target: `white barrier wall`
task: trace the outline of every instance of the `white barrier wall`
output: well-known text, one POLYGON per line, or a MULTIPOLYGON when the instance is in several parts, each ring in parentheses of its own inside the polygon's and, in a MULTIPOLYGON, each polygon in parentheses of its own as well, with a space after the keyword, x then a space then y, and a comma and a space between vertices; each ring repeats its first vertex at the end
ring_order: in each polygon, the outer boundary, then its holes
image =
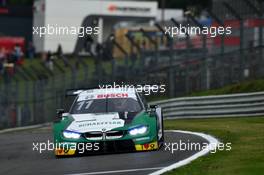
POLYGON ((203 118, 226 117, 232 117, 255 116, 264 116, 264 92, 257 92, 253 93, 247 93, 227 95, 206 96, 198 97, 188 97, 171 99, 162 101, 153 102, 150 104, 156 104, 162 107, 163 111, 164 118, 168 119, 185 118, 203 118))
MULTIPOLYGON (((73 27, 79 27, 83 24, 84 19, 90 15, 114 17, 117 18, 122 17, 122 21, 127 17, 132 18, 130 17, 140 18, 138 17, 155 18, 157 15, 157 2, 135 1, 117 1, 95 0, 39 0, 35 1, 34 8, 34 27, 48 26, 73 27)), ((44 51, 55 51, 60 43, 65 53, 73 53, 77 40, 77 35, 47 35, 43 37, 39 37, 38 35, 33 35, 33 40, 36 47, 37 52, 44 51)), ((103 35, 102 31, 99 35, 103 35)))

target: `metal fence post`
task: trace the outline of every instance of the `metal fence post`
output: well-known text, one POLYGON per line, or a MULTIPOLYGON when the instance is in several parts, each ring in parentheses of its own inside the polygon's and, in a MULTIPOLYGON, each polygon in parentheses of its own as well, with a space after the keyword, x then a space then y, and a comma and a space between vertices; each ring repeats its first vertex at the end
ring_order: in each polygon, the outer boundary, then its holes
POLYGON ((256 14, 258 17, 259 22, 260 20, 258 30, 258 44, 260 48, 259 55, 259 61, 261 61, 261 67, 259 72, 261 76, 264 76, 264 71, 263 67, 264 65, 263 48, 262 50, 263 44, 263 26, 262 22, 263 18, 263 12, 264 8, 263 7, 264 3, 262 2, 258 2, 259 4, 259 8, 256 7, 251 1, 247 0, 243 0, 246 4, 247 6, 251 8, 252 12, 256 14))
POLYGON ((127 33, 125 36, 129 41, 131 44, 131 46, 137 47, 136 48, 139 53, 140 57, 139 60, 140 58, 140 74, 143 74, 145 63, 144 55, 143 51, 139 45, 135 42, 133 36, 132 37, 130 33, 127 33))
MULTIPOLYGON (((176 84, 175 73, 173 69, 173 53, 174 41, 172 37, 164 31, 164 30, 160 24, 156 23, 155 26, 166 36, 169 43, 168 42, 169 50, 169 75, 168 73, 169 79, 169 83, 168 81, 169 87, 169 97, 174 97, 176 93, 175 91, 176 89, 176 84)), ((175 22, 175 20, 173 19, 171 20, 175 22)))
POLYGON ((223 2, 223 4, 228 11, 238 20, 239 20, 240 24, 240 80, 243 80, 244 78, 244 69, 245 65, 244 60, 244 55, 243 51, 244 45, 244 22, 241 16, 240 15, 232 6, 225 2, 223 2))
POLYGON ((80 60, 81 65, 82 63, 84 74, 83 80, 85 83, 85 87, 88 83, 88 77, 89 79, 88 75, 89 76, 88 72, 88 68, 89 68, 87 64, 82 60, 84 59, 79 58, 80 60))
POLYGON ((155 66, 157 64, 159 55, 158 48, 158 44, 145 30, 141 28, 140 30, 143 34, 150 42, 153 46, 154 44, 154 48, 155 56, 154 60, 155 66))
MULTIPOLYGON (((115 38, 112 38, 112 43, 124 54, 125 62, 125 79, 126 81, 130 80, 128 79, 129 73, 128 75, 129 71, 128 73, 129 69, 129 63, 128 58, 129 56, 126 50, 117 42, 116 42, 115 38)), ((113 64, 112 66, 114 66, 113 64)))
MULTIPOLYGON (((207 12, 210 16, 211 17, 215 20, 218 24, 219 25, 223 27, 224 27, 224 22, 217 17, 218 16, 214 14, 210 9, 206 9, 207 12)), ((220 54, 223 55, 224 55, 225 51, 225 42, 224 44, 225 38, 225 34, 224 34, 222 35, 221 36, 221 43, 220 54)))

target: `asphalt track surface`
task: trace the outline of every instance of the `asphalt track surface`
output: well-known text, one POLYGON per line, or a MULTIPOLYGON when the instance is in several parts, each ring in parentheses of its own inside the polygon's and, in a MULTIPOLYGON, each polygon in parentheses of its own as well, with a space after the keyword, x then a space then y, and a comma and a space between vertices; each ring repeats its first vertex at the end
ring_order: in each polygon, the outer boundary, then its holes
MULTIPOLYGON (((51 128, 41 128, 32 130, 15 132, 11 133, 0 134, 0 174, 24 174, 28 175, 33 174, 35 175, 40 174, 97 174, 112 174, 117 175, 124 174, 128 175, 141 174, 148 174, 170 165, 174 163, 185 159, 200 151, 198 150, 176 151, 172 154, 171 150, 165 149, 165 146, 158 151, 144 152, 110 154, 94 155, 56 159, 52 151, 45 151, 39 154, 39 151, 33 150, 33 143, 42 142, 47 143, 48 140, 53 141, 52 136, 51 128)), ((186 143, 208 143, 208 141, 199 136, 184 133, 166 132, 165 135, 165 143, 179 143, 180 140, 186 143)))

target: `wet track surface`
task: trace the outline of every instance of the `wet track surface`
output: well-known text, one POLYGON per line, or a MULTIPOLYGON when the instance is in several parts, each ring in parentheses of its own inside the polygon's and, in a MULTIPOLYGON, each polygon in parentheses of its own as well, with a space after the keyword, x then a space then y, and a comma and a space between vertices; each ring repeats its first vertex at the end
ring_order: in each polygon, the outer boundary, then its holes
MULTIPOLYGON (((172 154, 165 146, 158 151, 114 154, 94 155, 64 158, 58 159, 54 156, 53 151, 45 151, 41 153, 35 150, 33 152, 33 143, 42 142, 47 143, 48 140, 53 141, 52 136, 51 128, 44 128, 27 131, 0 134, 0 148, 1 152, 0 157, 0 174, 57 174, 77 174, 81 173, 86 174, 116 174, 114 175, 125 174, 129 175, 136 174, 148 174, 162 168, 189 157, 200 150, 176 151, 172 154)), ((165 141, 167 144, 181 141, 187 143, 207 143, 206 139, 194 135, 181 133, 165 132, 165 141)))

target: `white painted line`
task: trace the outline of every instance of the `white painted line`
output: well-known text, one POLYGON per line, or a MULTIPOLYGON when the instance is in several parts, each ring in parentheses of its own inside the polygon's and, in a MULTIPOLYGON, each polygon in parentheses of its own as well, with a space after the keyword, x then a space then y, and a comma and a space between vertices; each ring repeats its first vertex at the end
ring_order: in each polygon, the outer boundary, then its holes
POLYGON ((164 168, 165 167, 156 167, 152 168, 148 168, 134 169, 121 170, 107 171, 94 172, 86 173, 70 174, 67 175, 91 175, 106 174, 121 173, 130 172, 143 171, 156 170, 164 168))
POLYGON ((142 171, 155 170, 159 170, 148 175, 159 175, 172 170, 179 167, 183 166, 200 157, 208 153, 212 150, 215 150, 219 142, 217 139, 212 136, 202 133, 188 131, 176 130, 167 130, 164 132, 169 132, 182 133, 195 135, 203 138, 207 140, 209 143, 206 148, 185 159, 177 162, 173 164, 166 167, 157 167, 151 168, 131 169, 123 170, 105 171, 95 172, 85 173, 67 174, 70 175, 88 175, 107 174, 121 173, 130 172, 142 171))
POLYGON ((0 134, 6 133, 19 131, 32 129, 39 128, 47 126, 48 126, 52 123, 43 123, 45 124, 40 124, 28 126, 20 127, 11 128, 0 130, 0 134))
POLYGON ((209 143, 206 148, 185 159, 177 162, 160 170, 154 172, 148 175, 159 175, 177 168, 183 166, 200 157, 207 154, 212 150, 216 149, 216 148, 219 143, 219 141, 215 138, 212 136, 202 133, 188 131, 176 130, 165 131, 167 132, 176 132, 180 133, 191 134, 199 136, 207 140, 208 140, 209 143))

